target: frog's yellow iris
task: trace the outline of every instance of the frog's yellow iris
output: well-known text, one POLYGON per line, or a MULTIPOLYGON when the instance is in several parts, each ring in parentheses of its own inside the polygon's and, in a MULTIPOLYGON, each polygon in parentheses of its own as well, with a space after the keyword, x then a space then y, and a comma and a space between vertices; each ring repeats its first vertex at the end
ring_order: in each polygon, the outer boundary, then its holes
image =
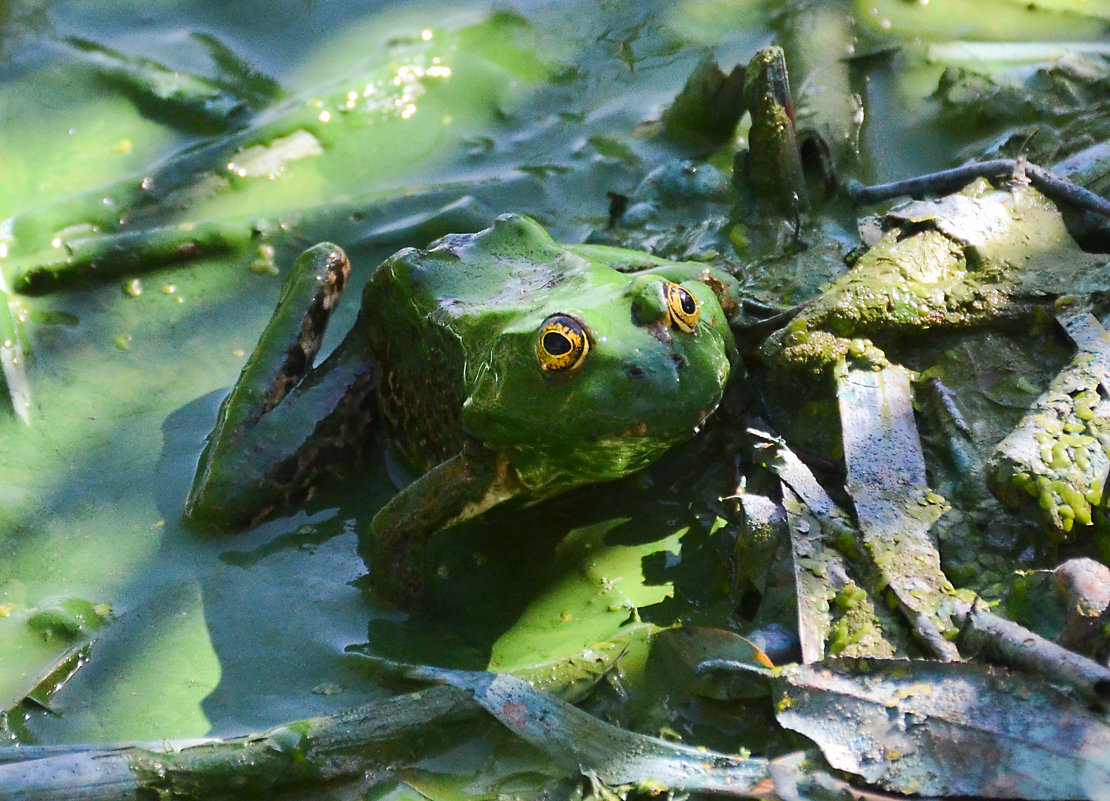
POLYGON ((672 325, 681 331, 687 333, 693 333, 699 318, 699 306, 696 300, 688 290, 680 285, 664 280, 664 287, 668 308, 669 317, 672 325))
POLYGON ((565 314, 555 314, 544 320, 539 330, 536 345, 536 355, 542 370, 551 373, 568 373, 578 368, 583 362, 589 350, 589 341, 583 325, 577 320, 565 314))

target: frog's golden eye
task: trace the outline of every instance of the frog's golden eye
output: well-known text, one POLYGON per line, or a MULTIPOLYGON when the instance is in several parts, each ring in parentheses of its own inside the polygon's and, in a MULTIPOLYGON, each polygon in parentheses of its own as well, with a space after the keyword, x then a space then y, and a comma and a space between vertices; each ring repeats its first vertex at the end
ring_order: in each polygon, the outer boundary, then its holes
POLYGON ((678 284, 670 282, 664 282, 669 318, 674 327, 685 333, 693 333, 699 318, 699 306, 693 295, 685 288, 678 284))
POLYGON ((578 368, 583 362, 589 350, 590 344, 584 326, 576 319, 564 314, 555 314, 544 320, 539 330, 536 343, 536 355, 542 369, 549 373, 568 373, 578 368))

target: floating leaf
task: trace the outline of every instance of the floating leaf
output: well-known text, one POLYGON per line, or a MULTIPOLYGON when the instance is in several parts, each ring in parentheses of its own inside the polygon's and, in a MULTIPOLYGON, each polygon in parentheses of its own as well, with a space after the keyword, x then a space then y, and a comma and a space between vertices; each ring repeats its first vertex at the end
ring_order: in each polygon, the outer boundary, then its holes
POLYGON ((643 575, 642 561, 654 553, 680 551, 685 527, 674 530, 662 527, 642 543, 626 544, 612 541, 613 535, 629 519, 616 517, 570 531, 556 549, 551 567, 556 579, 536 593, 512 625, 491 647, 489 669, 523 676, 545 689, 562 693, 571 685, 591 684, 610 667, 615 658, 622 655, 624 668, 645 658, 649 638, 658 627, 638 621, 639 609, 659 603, 674 593, 670 583, 652 584, 643 575))

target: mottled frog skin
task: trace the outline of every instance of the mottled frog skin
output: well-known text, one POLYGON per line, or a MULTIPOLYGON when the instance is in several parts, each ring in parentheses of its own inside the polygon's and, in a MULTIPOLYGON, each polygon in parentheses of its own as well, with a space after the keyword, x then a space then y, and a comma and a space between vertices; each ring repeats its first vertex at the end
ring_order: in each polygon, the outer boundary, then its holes
POLYGON ((668 262, 639 252, 603 246, 556 244, 534 220, 507 214, 484 232, 445 236, 427 250, 404 249, 383 263, 366 285, 358 318, 337 350, 317 368, 310 367, 327 317, 346 279, 346 259, 335 245, 320 245, 301 256, 266 333, 224 405, 195 479, 186 514, 201 522, 245 521, 269 514, 314 480, 335 449, 358 448, 380 426, 394 449, 419 476, 374 517, 363 539, 379 593, 399 603, 420 594, 424 543, 429 535, 511 498, 533 502, 582 485, 616 479, 643 468, 693 432, 716 407, 738 360, 728 321, 740 308, 736 281, 726 273, 695 263, 668 262), (307 316, 290 311, 312 293, 307 316))

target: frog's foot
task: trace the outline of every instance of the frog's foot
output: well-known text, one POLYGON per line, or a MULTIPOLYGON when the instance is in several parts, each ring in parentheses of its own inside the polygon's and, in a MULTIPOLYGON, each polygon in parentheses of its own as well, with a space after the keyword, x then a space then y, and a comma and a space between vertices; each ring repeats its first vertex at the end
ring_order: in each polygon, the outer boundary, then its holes
POLYGON ((425 556, 427 539, 435 532, 480 515, 492 507, 521 493, 521 486, 516 472, 502 455, 498 455, 476 442, 468 441, 460 453, 435 467, 404 489, 376 514, 371 522, 368 534, 360 543, 360 550, 370 569, 373 589, 380 600, 391 606, 410 607, 419 600, 423 592, 426 570, 425 556))
POLYGON ((351 437, 350 425, 369 426, 370 411, 367 407, 374 379, 371 363, 359 350, 357 337, 350 337, 320 367, 312 368, 328 321, 346 285, 350 269, 345 253, 335 245, 321 244, 301 254, 289 276, 272 318, 229 395, 225 399, 201 460, 186 504, 185 517, 208 526, 250 525, 305 497, 314 466, 351 437))

